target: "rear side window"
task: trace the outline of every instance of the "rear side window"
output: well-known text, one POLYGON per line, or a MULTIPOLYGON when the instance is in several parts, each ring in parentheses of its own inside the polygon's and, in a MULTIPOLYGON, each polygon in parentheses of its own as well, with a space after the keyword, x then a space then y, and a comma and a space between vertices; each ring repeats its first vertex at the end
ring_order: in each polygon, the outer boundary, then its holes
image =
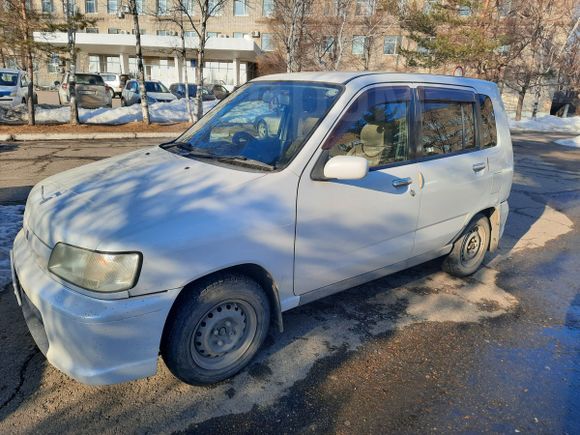
POLYGON ((344 155, 362 157, 368 160, 370 169, 398 162, 403 162, 409 159, 409 131, 410 89, 406 87, 391 87, 389 88, 373 88, 361 94, 342 117, 322 148, 329 150, 330 157, 344 155))
POLYGON ((420 105, 421 115, 419 142, 424 156, 431 156, 448 154, 476 148, 474 94, 466 91, 460 91, 438 88, 419 88, 421 99, 420 105))
POLYGON ((478 97, 478 101, 481 115, 480 132, 481 147, 484 148, 494 147, 497 143, 497 133, 495 115, 492 102, 488 96, 480 94, 478 97))

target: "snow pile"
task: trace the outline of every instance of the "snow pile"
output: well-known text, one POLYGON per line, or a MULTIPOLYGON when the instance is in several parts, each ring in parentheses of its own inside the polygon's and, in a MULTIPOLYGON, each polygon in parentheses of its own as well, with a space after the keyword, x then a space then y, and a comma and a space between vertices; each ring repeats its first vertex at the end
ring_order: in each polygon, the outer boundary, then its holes
POLYGON ((556 117, 556 116, 547 115, 533 119, 532 118, 519 121, 510 120, 510 129, 513 131, 538 131, 553 132, 580 133, 580 116, 577 116, 565 118, 556 117))
POLYGON ((556 140, 555 142, 560 145, 577 148, 580 148, 580 136, 576 136, 575 138, 565 139, 556 140))
MULTIPOLYGON (((141 104, 135 104, 128 107, 88 109, 79 108, 79 119, 81 123, 92 124, 101 124, 116 125, 139 121, 142 121, 141 104)), ((167 123, 188 122, 186 100, 182 99, 166 103, 154 103, 149 106, 151 122, 155 123, 167 123)), ((50 123, 68 123, 70 118, 70 109, 68 106, 52 107, 46 107, 38 106, 36 112, 36 121, 43 124, 50 123)), ((203 107, 204 113, 217 104, 218 100, 209 101, 203 102, 203 107)), ((27 120, 27 113, 22 113, 23 120, 27 120)))
POLYGON ((24 210, 24 206, 17 205, 15 206, 0 206, 0 291, 2 291, 6 285, 12 281, 11 274, 9 253, 16 235, 22 225, 22 217, 24 210))

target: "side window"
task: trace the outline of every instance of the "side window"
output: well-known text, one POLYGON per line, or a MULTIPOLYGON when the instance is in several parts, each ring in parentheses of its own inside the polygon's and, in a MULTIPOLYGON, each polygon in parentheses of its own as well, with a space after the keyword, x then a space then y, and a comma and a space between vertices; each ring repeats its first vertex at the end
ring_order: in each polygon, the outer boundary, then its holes
POLYGON ((328 150, 331 157, 343 155, 363 157, 368 160, 370 168, 377 167, 393 163, 409 160, 409 133, 410 89, 406 87, 390 87, 388 88, 373 88, 361 94, 342 117, 325 143, 322 148, 328 150))
POLYGON ((484 148, 494 147, 497 143, 497 133, 495 117, 492 101, 487 95, 478 95, 478 99, 481 117, 480 128, 480 133, 481 147, 484 148))
POLYGON ((22 75, 21 78, 21 87, 28 87, 28 81, 26 76, 24 75, 22 75))
POLYGON ((420 88, 421 98, 421 120, 419 142, 425 156, 441 155, 476 148, 474 105, 474 97, 472 93, 464 91, 458 91, 439 88, 420 88))

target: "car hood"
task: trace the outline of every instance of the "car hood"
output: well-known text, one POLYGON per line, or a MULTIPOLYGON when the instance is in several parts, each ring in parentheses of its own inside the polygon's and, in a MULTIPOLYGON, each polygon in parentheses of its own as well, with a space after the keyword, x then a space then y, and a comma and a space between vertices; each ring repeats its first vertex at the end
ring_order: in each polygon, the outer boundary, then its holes
POLYGON ((147 92, 147 96, 151 98, 157 99, 168 100, 175 100, 176 98, 173 94, 169 93, 159 92, 147 92))
POLYGON ((179 156, 158 147, 154 147, 100 161, 55 175, 37 184, 30 193, 25 210, 24 225, 50 247, 60 241, 90 249, 96 249, 102 241, 116 240, 156 225, 170 225, 174 213, 188 208, 193 209, 208 202, 219 203, 220 196, 229 197, 236 188, 265 175, 259 172, 251 172, 216 165, 179 156))

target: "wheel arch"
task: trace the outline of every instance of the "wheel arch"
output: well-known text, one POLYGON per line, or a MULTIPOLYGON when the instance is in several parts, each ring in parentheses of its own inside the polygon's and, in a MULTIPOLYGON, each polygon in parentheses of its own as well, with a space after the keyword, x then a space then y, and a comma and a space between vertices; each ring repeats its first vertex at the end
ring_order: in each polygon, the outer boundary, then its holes
MULTIPOLYGON (((271 310, 271 321, 277 325, 280 332, 283 332, 283 323, 281 307, 279 295, 279 291, 272 276, 266 269, 259 265, 252 263, 245 263, 218 270, 197 278, 185 285, 174 301, 168 315, 167 319, 170 318, 175 307, 179 306, 179 301, 188 295, 189 291, 200 284, 208 283, 216 279, 221 275, 230 273, 249 277, 258 283, 262 288, 268 298, 271 310)), ((166 320, 165 325, 169 322, 166 320)))
POLYGON ((494 252, 497 248, 499 244, 501 222, 500 215, 500 205, 486 208, 475 213, 468 218, 461 229, 451 242, 451 244, 455 243, 461 236, 466 228, 478 214, 482 214, 487 217, 490 224, 490 238, 489 243, 487 249, 490 252, 494 252))

